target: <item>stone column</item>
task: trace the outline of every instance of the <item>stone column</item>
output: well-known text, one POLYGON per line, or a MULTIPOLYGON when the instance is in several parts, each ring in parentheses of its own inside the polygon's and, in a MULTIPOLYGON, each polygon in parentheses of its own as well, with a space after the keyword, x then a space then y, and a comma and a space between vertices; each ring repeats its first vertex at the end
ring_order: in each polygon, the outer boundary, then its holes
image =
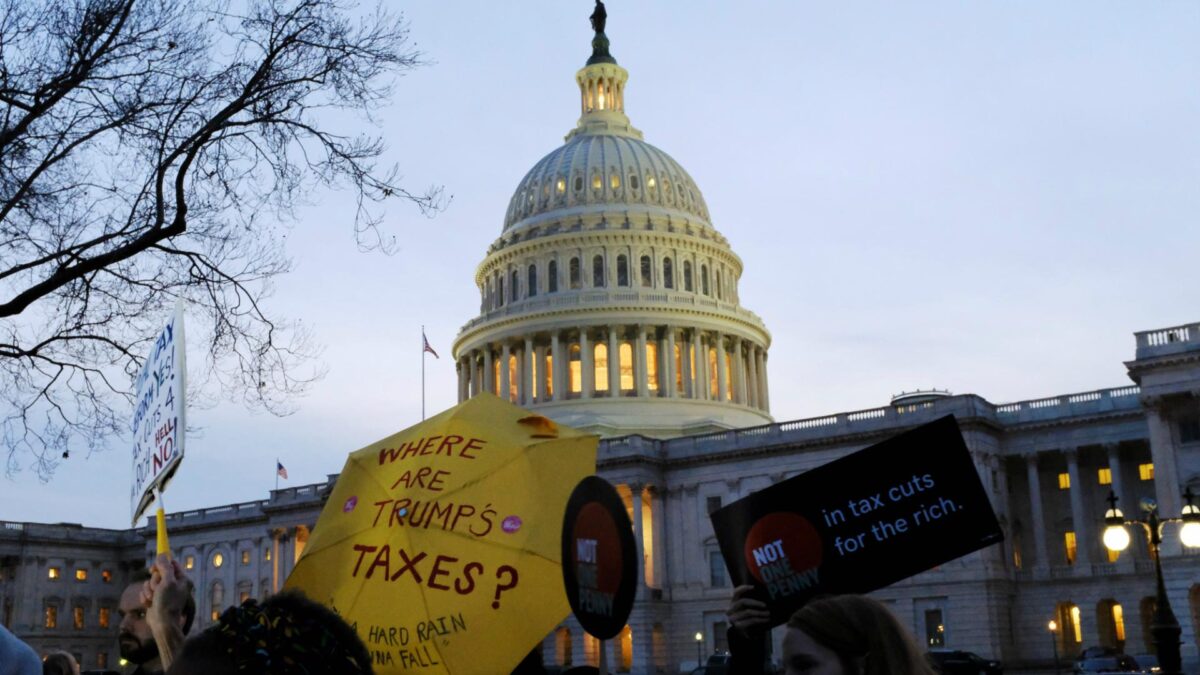
POLYGON ((1068 467, 1068 472, 1070 483, 1070 498, 1073 526, 1076 538, 1076 565, 1088 565, 1091 561, 1091 553, 1094 543, 1090 535, 1092 530, 1091 523, 1092 518, 1102 517, 1103 513, 1097 514, 1086 508, 1083 495, 1084 487, 1080 474, 1078 460, 1079 448, 1069 448, 1065 451, 1068 467))
POLYGON ((492 348, 490 344, 484 345, 483 356, 483 390, 494 394, 497 390, 494 375, 492 348))
POLYGON ((1037 453, 1026 454, 1027 472, 1027 478, 1029 486, 1032 526, 1032 536, 1034 541, 1036 556, 1036 564, 1043 567, 1048 567, 1050 563, 1047 550, 1045 524, 1037 453))
POLYGON ((1146 406, 1151 454, 1154 470, 1154 479, 1159 515, 1168 517, 1180 514, 1182 506, 1178 476, 1177 461, 1177 454, 1168 419, 1158 400, 1146 406))
POLYGON ((672 527, 667 531, 664 540, 669 551, 668 574, 680 584, 686 584, 684 555, 683 551, 685 542, 688 541, 684 516, 681 506, 683 499, 683 491, 681 487, 676 486, 666 489, 666 507, 670 514, 670 520, 672 527))
POLYGON ((691 342, 684 333, 681 333, 679 345, 681 353, 680 366, 682 370, 683 397, 688 398, 696 398, 694 379, 691 364, 692 351, 691 342))
POLYGON ((646 397, 649 395, 648 384, 648 373, 646 353, 647 343, 647 327, 644 325, 637 325, 637 333, 634 366, 635 384, 636 392, 638 397, 646 397))
POLYGON ((551 335, 552 381, 552 392, 551 397, 555 400, 564 400, 567 398, 564 383, 563 371, 564 363, 562 350, 558 331, 554 331, 551 335))
POLYGON ((534 357, 536 360, 536 366, 532 371, 536 376, 536 380, 533 390, 539 403, 544 403, 549 400, 547 386, 548 374, 545 367, 546 359, 546 346, 537 344, 534 348, 534 357))
POLYGON ((532 337, 526 337, 524 343, 524 348, 522 354, 521 390, 520 395, 521 400, 524 405, 528 405, 532 404, 534 396, 534 386, 532 369, 534 356, 534 349, 532 337))
POLYGON ((458 402, 460 403, 466 400, 465 391, 465 381, 464 360, 461 358, 456 361, 456 367, 458 382, 458 402))
POLYGON ((1112 479, 1111 489, 1118 499, 1118 508, 1129 517, 1137 514, 1137 505, 1129 501, 1125 490, 1119 452, 1119 443, 1106 443, 1104 447, 1107 455, 1112 479))
POLYGON ((645 570, 645 551, 643 537, 642 497, 643 485, 639 483, 630 483, 629 487, 632 494, 632 521, 637 553, 638 566, 641 571, 638 577, 638 585, 639 589, 646 585, 645 570))
POLYGON ((726 352, 724 342, 724 336, 718 333, 716 336, 716 346, 717 352, 716 357, 716 363, 718 387, 718 401, 726 402, 729 390, 729 377, 728 370, 726 366, 726 352))
POLYGON ((668 581, 666 573, 667 551, 668 546, 665 534, 664 509, 664 490, 656 486, 651 486, 649 492, 652 524, 651 531, 653 573, 654 587, 660 589, 668 587, 668 581))
POLYGON ((770 412, 769 393, 768 366, 768 353, 764 347, 761 355, 762 361, 761 377, 762 381, 762 409, 768 413, 770 412))
POLYGON ((735 368, 735 374, 734 381, 736 385, 734 388, 734 401, 744 405, 748 404, 748 396, 746 384, 747 380, 744 358, 744 341, 739 338, 735 338, 733 343, 734 351, 733 359, 735 368))
POLYGON ((621 395, 620 389, 619 366, 619 348, 617 330, 616 326, 608 326, 608 359, 609 393, 610 397, 616 398, 621 395))
POLYGON ((665 374, 666 386, 665 390, 667 398, 676 398, 678 394, 676 387, 677 378, 675 353, 676 349, 675 330, 671 325, 666 328, 666 336, 665 340, 666 346, 663 360, 666 367, 662 369, 665 374))
POLYGON ((580 346, 581 380, 581 398, 586 399, 590 398, 594 387, 594 365, 592 348, 588 340, 587 328, 582 327, 579 329, 580 337, 579 342, 580 346))
POLYGON ((505 341, 501 346, 500 389, 500 396, 506 400, 511 400, 510 393, 512 384, 509 364, 510 360, 510 345, 505 341))
POLYGON ((756 406, 761 409, 766 409, 765 400, 765 392, 763 351, 761 347, 755 346, 753 353, 753 357, 755 362, 756 386, 756 406))
POLYGON ((471 395, 472 397, 480 393, 482 389, 482 374, 477 351, 472 351, 470 355, 471 381, 471 395))
POLYGON ((694 396, 697 400, 706 400, 708 397, 708 380, 705 374, 705 365, 707 361, 707 354, 703 346, 699 330, 693 330, 692 335, 692 350, 694 358, 695 371, 694 384, 695 385, 694 396))

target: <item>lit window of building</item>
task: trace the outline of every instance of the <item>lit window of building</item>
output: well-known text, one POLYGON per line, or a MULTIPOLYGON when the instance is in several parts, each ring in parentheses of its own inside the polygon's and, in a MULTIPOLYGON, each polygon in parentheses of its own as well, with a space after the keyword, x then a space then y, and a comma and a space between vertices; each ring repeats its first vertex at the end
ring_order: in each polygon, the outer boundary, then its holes
POLYGON ((48 567, 48 579, 52 580, 56 580, 60 578, 61 571, 59 567, 48 567))
POLYGON ((268 546, 264 548, 264 555, 263 557, 264 561, 269 562, 272 560, 272 555, 271 548, 268 546))
POLYGON ((1125 628, 1123 614, 1123 609, 1121 605, 1114 603, 1112 606, 1112 617, 1115 635, 1117 641, 1123 643, 1126 639, 1125 628))
POLYGON ((618 349, 619 353, 619 379, 620 389, 624 392, 633 392, 635 389, 635 384, 633 366, 633 354, 632 345, 627 342, 621 342, 618 349))
POLYGON ((212 559, 212 563, 213 567, 218 568, 222 566, 224 561, 223 554, 218 552, 213 555, 212 559))
POLYGON ((57 629, 57 605, 49 604, 45 606, 44 621, 44 627, 47 629, 57 629))
POLYGON ((104 569, 101 574, 103 583, 111 583, 113 578, 112 571, 108 569, 104 569))
POLYGON ((658 358, 657 343, 653 341, 649 341, 646 345, 646 351, 645 355, 646 363, 646 373, 649 391, 653 393, 657 393, 659 389, 658 374, 658 358))
POLYGON ((98 669, 105 670, 108 668, 108 653, 104 651, 97 652, 96 664, 98 669))
POLYGON ((73 624, 75 629, 79 630, 85 628, 85 615, 84 608, 76 605, 73 609, 73 624))
POLYGON ((191 555, 185 556, 185 570, 192 570, 195 565, 195 557, 191 555))
POLYGON ((1064 550, 1067 564, 1075 564, 1077 549, 1076 538, 1076 534, 1072 531, 1064 532, 1064 550))
POLYGON ((1101 485, 1112 485, 1112 472, 1111 468, 1102 468, 1098 470, 1098 483, 1101 485))
POLYGON ((1139 465, 1138 469, 1139 473, 1139 478, 1144 481, 1150 481, 1154 479, 1154 467, 1153 463, 1145 463, 1139 465))
POLYGON ((1058 485, 1060 490, 1068 490, 1070 487, 1070 477, 1069 473, 1064 472, 1058 474, 1058 485))
POLYGON ((1081 611, 1079 607, 1073 605, 1070 609, 1070 617, 1073 634, 1074 643, 1082 643, 1081 611))
POLYGON ((608 371, 608 353, 607 346, 602 343, 597 343, 594 349, 594 387, 597 392, 605 392, 609 390, 608 371))
POLYGON ((243 550, 241 553, 241 564, 244 566, 250 564, 251 555, 249 550, 243 550))
POLYGON ((88 577, 88 573, 86 569, 81 568, 77 568, 74 574, 76 581, 86 581, 88 577))
POLYGON ((924 611, 925 634, 927 646, 932 647, 943 647, 945 644, 945 628, 943 618, 943 613, 941 609, 933 609, 924 611))
POLYGON ((110 628, 111 609, 107 607, 100 607, 98 614, 98 626, 101 628, 110 628))

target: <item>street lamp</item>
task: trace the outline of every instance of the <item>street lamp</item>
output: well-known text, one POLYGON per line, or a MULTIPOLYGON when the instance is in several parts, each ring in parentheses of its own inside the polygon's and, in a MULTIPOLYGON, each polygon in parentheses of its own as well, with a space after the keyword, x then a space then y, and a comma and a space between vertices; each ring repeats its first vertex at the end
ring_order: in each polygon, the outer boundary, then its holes
POLYGON ((1060 668, 1059 656, 1057 646, 1057 629, 1058 627, 1056 621, 1052 620, 1048 622, 1048 628, 1051 634, 1054 659, 1055 674, 1058 675, 1060 668))
POLYGON ((1170 522, 1182 523, 1180 538, 1183 544, 1189 547, 1200 546, 1200 510, 1192 503, 1195 497, 1189 488, 1184 494, 1185 504, 1179 518, 1163 518, 1159 516, 1156 503, 1150 502, 1142 507, 1147 514, 1141 519, 1126 520, 1124 515, 1117 507, 1118 498, 1112 490, 1107 500, 1111 506, 1105 513, 1106 528, 1102 537, 1105 546, 1111 550, 1122 551, 1128 547, 1131 538, 1124 526, 1137 524, 1143 527, 1149 540, 1151 555, 1154 561, 1157 584, 1156 606, 1151 630, 1162 675, 1178 675, 1181 671, 1180 639, 1181 628, 1170 606, 1163 579, 1160 555, 1163 524, 1170 522))
POLYGON ((702 644, 704 636, 703 636, 702 632, 696 632, 694 636, 697 646, 697 667, 703 666, 702 644))

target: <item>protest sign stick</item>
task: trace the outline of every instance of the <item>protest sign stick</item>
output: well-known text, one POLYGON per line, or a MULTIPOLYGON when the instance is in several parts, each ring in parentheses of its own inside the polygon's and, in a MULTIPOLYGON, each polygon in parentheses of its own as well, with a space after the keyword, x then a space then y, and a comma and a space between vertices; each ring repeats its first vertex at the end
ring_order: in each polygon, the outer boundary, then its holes
POLYGON ((598 675, 608 675, 607 660, 607 640, 599 640, 599 650, 598 671, 598 675))
POLYGON ((156 555, 167 555, 169 560, 171 555, 166 525, 165 514, 161 492, 158 487, 154 487, 154 498, 156 505, 156 555))

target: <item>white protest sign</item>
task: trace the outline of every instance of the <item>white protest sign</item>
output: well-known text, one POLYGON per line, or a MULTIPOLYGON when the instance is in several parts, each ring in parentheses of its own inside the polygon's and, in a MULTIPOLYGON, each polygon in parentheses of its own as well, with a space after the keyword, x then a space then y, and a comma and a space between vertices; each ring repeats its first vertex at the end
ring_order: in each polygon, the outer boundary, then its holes
POLYGON ((185 405, 185 384, 186 372, 182 305, 177 305, 172 318, 155 340, 142 369, 135 382, 135 407, 131 428, 133 438, 132 455, 131 521, 134 526, 152 500, 155 487, 161 489, 177 468, 184 454, 185 405))

